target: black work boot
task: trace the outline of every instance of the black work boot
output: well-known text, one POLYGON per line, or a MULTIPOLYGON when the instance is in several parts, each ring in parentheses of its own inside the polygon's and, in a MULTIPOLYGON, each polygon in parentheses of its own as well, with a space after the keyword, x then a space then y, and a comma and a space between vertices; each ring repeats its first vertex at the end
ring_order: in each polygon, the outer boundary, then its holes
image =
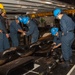
POLYGON ((73 63, 72 57, 71 55, 69 62, 72 63, 73 63))
POLYGON ((0 52, 0 58, 2 58, 3 54, 3 52, 0 52))
POLYGON ((73 63, 73 60, 71 59, 68 61, 71 63, 73 63))
POLYGON ((64 61, 66 62, 62 63, 62 67, 65 68, 66 67, 67 69, 70 65, 69 61, 64 61))

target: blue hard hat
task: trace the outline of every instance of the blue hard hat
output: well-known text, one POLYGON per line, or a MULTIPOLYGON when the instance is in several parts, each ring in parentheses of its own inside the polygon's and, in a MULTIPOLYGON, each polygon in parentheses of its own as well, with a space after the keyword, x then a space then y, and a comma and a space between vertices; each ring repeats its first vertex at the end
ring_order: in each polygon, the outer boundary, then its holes
POLYGON ((23 17, 22 21, 23 21, 24 24, 27 24, 29 20, 29 17, 23 17))
POLYGON ((18 20, 22 23, 22 16, 21 16, 17 18, 19 19, 18 20))
POLYGON ((51 34, 54 35, 58 32, 58 28, 55 27, 51 29, 51 34))
POLYGON ((53 12, 53 14, 55 17, 59 16, 57 15, 61 13, 61 9, 60 8, 56 8, 53 12))

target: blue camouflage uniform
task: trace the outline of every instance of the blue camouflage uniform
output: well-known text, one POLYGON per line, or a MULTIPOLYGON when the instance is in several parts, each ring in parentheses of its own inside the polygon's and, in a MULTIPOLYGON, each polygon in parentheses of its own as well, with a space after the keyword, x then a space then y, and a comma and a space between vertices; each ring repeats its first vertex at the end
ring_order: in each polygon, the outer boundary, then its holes
POLYGON ((31 43, 33 43, 37 42, 39 35, 39 31, 37 26, 31 19, 27 25, 29 29, 28 33, 27 31, 26 34, 27 36, 31 35, 32 36, 31 43))
POLYGON ((17 47, 19 45, 18 34, 18 29, 21 29, 20 25, 15 22, 17 21, 12 21, 10 25, 10 35, 12 43, 13 48, 14 47, 17 47))
POLYGON ((10 46, 8 38, 6 36, 7 33, 5 20, 1 15, 0 18, 0 30, 2 30, 2 33, 0 33, 0 52, 1 52, 9 48, 10 48, 10 46))
POLYGON ((54 36, 54 38, 53 42, 57 43, 55 44, 57 45, 61 43, 61 35, 62 37, 60 30, 58 33, 58 36, 54 36))
POLYGON ((75 25, 71 18, 69 17, 65 14, 64 14, 61 19, 60 21, 60 25, 62 33, 63 34, 61 40, 62 45, 61 45, 63 57, 65 60, 65 61, 69 61, 72 56, 72 50, 71 46, 74 40, 74 32, 73 34, 74 30, 74 27, 75 25))

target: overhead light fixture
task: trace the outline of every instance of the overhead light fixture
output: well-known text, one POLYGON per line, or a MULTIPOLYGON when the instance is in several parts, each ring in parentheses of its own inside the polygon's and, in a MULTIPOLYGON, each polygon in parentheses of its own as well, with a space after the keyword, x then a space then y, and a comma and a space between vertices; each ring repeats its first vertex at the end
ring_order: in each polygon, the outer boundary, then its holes
POLYGON ((38 1, 41 3, 50 4, 54 4, 52 2, 44 1, 38 1))
POLYGON ((19 7, 20 9, 21 5, 15 5, 15 7, 19 7))
POLYGON ((28 0, 31 1, 36 1, 34 0, 28 0))
POLYGON ((38 11, 38 9, 33 9, 34 11, 38 11))
POLYGON ((36 4, 36 6, 43 6, 43 4, 36 4))
POLYGON ((59 5, 61 4, 57 5, 57 6, 66 7, 66 5, 59 5))
POLYGON ((36 13, 34 10, 32 13, 36 13))
POLYGON ((45 2, 43 3, 50 4, 54 4, 51 2, 45 2))
POLYGON ((27 6, 21 6, 21 8, 27 8, 27 6))
POLYGON ((66 5, 62 5, 62 7, 66 7, 66 5))
POLYGON ((49 2, 45 0, 44 1, 42 0, 29 0, 27 1, 38 2, 48 4, 54 4, 51 2, 49 2))
POLYGON ((35 13, 33 14, 37 13, 34 11, 32 12, 26 12, 26 14, 35 13))

